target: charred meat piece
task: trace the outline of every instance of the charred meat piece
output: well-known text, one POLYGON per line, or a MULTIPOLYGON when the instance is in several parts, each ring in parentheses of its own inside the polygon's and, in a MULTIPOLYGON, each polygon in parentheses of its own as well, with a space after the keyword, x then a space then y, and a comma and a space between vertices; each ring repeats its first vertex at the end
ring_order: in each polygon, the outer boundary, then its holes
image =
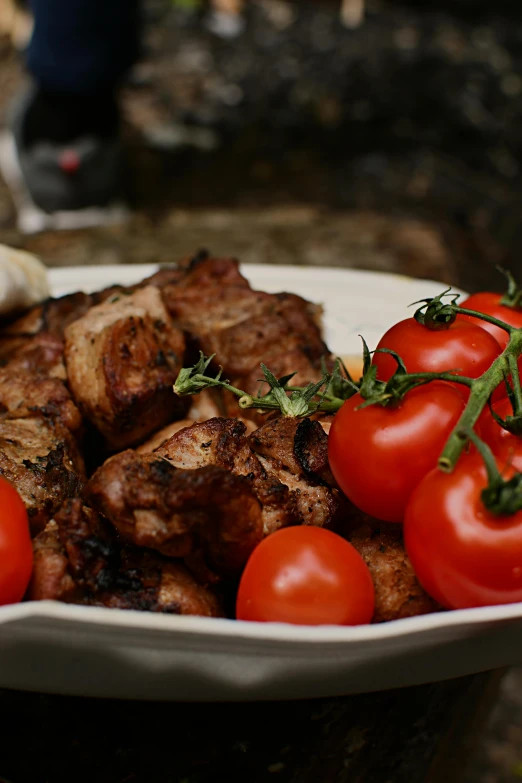
POLYGON ((323 465, 327 438, 318 423, 306 423, 282 417, 256 430, 249 438, 245 437, 246 427, 238 420, 217 418, 179 431, 156 452, 179 468, 194 469, 209 465, 218 465, 246 478, 251 482, 253 491, 263 508, 263 525, 265 536, 282 527, 293 524, 328 525, 337 512, 339 505, 337 491, 325 486, 324 481, 310 471, 308 463, 302 467, 296 454, 296 439, 300 449, 298 453, 304 459, 305 448, 301 443, 306 442, 306 460, 313 461, 312 452, 317 455, 315 465, 327 475, 327 465, 323 465), (314 432, 315 443, 311 436, 296 435, 304 429, 314 432))
POLYGON ((68 602, 124 609, 133 609, 187 615, 222 616, 223 612, 219 599, 211 590, 198 583, 181 564, 167 561, 157 554, 128 547, 121 547, 117 541, 109 535, 102 522, 93 511, 83 506, 80 498, 66 502, 56 516, 34 540, 34 569, 29 595, 33 600, 52 599, 68 602))
POLYGON ((123 286, 119 284, 114 284, 92 294, 93 304, 100 304, 116 296, 125 295, 129 295, 144 287, 151 285, 155 286, 160 289, 168 284, 177 283, 186 273, 177 265, 161 268, 155 273, 136 284, 128 286, 123 286))
POLYGON ((73 396, 81 411, 104 436, 110 449, 115 451, 139 442, 174 418, 182 418, 186 405, 173 394, 172 386, 183 361, 185 343, 181 332, 172 327, 158 289, 153 286, 147 286, 127 296, 117 296, 90 309, 86 315, 69 325, 66 330, 65 356, 69 383, 73 396))
POLYGON ((152 548, 169 557, 187 557, 202 550, 209 565, 220 573, 230 573, 239 570, 262 537, 261 509, 251 490, 249 481, 220 467, 208 467, 195 470, 178 470, 169 462, 155 455, 140 455, 129 449, 109 459, 97 470, 87 485, 85 495, 91 505, 108 519, 125 539, 137 545, 152 548))
POLYGON ((252 290, 240 273, 236 262, 230 259, 205 259, 194 261, 188 268, 184 277, 175 283, 167 284, 162 290, 163 297, 175 323, 187 333, 190 343, 208 355, 215 354, 218 362, 235 385, 254 395, 259 390, 260 362, 264 361, 277 376, 297 372, 295 382, 301 385, 318 379, 321 373, 321 358, 330 356, 322 338, 319 324, 321 309, 298 296, 284 293, 274 295, 252 290))
POLYGON ((49 300, 32 308, 19 318, 4 326, 0 333, 0 366, 7 367, 12 374, 22 371, 31 372, 50 377, 65 379, 66 375, 63 360, 64 343, 63 339, 64 331, 68 324, 85 314, 92 303, 92 298, 87 294, 79 292, 66 296, 49 300))
POLYGON ((92 296, 81 291, 58 298, 51 298, 40 304, 33 307, 17 319, 4 326, 0 332, 0 339, 6 336, 30 337, 43 332, 54 334, 63 337, 65 329, 68 325, 86 313, 93 303, 92 296))
POLYGON ((259 460, 253 453, 248 443, 245 424, 236 419, 215 418, 180 430, 155 452, 170 462, 176 467, 195 470, 210 465, 217 465, 247 479, 251 484, 252 491, 262 507, 263 534, 267 535, 283 527, 299 523, 296 499, 287 486, 266 471, 259 460))
POLYGON ((75 583, 70 571, 66 553, 60 539, 59 530, 56 521, 51 520, 33 541, 33 552, 34 556, 32 577, 28 592, 29 600, 58 600, 66 602, 81 602, 82 592, 75 583))
MULTIPOLYGON (((220 389, 207 389, 191 399, 190 407, 186 414, 186 418, 172 423, 157 432, 147 441, 136 449, 141 453, 150 453, 158 449, 166 443, 174 434, 181 430, 200 422, 205 422, 211 419, 222 416, 225 410, 220 389)), ((252 421, 240 419, 250 431, 255 429, 255 425, 252 421)))
POLYGON ((67 428, 56 420, 36 416, 32 418, 11 419, 4 417, 0 418, 0 473, 15 486, 22 498, 28 512, 31 530, 34 535, 42 530, 65 499, 77 495, 81 488, 84 476, 83 461, 79 453, 76 441, 67 428))
POLYGON ((441 607, 426 593, 418 581, 403 544, 401 531, 391 526, 381 525, 377 527, 363 525, 348 536, 349 540, 365 560, 374 581, 375 593, 375 610, 373 622, 377 623, 439 611, 441 607))
POLYGON ((329 476, 327 461, 327 437, 318 422, 306 422, 296 419, 281 417, 267 423, 250 435, 249 444, 268 474, 278 479, 294 494, 300 523, 318 526, 328 526, 338 514, 342 500, 338 491, 327 484, 322 476, 329 476), (311 470, 312 465, 317 469, 317 473, 311 470))
POLYGON ((73 433, 78 433, 82 425, 82 418, 65 385, 61 380, 23 372, 14 373, 5 369, 0 371, 0 413, 7 413, 9 418, 24 418, 33 417, 38 414, 48 418, 57 419, 73 433))
POLYGON ((64 344, 63 339, 58 335, 43 331, 33 336, 8 336, 0 337, 0 367, 5 368, 11 373, 28 372, 48 377, 54 377, 65 380, 66 374, 63 358, 64 344))
POLYGON ((156 455, 163 457, 179 469, 193 470, 211 465, 222 467, 230 470, 234 469, 238 455, 242 454, 246 444, 245 432, 247 427, 236 419, 213 418, 205 422, 184 428, 176 433, 160 448, 155 451, 156 455))
POLYGON ((250 284, 240 272, 238 260, 232 257, 215 257, 204 251, 200 251, 196 256, 184 259, 175 267, 184 273, 177 282, 186 287, 211 286, 222 288, 232 286, 250 288, 250 284))

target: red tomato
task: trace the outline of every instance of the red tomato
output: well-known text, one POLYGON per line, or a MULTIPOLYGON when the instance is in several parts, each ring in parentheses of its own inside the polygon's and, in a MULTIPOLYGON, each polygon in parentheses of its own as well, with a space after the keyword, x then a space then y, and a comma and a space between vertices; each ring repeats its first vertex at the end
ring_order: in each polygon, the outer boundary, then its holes
MULTIPOLYGON (((515 462, 517 469, 522 471, 522 437, 513 434, 500 426, 495 420, 491 414, 487 406, 481 414, 480 423, 480 436, 490 447, 495 454, 504 454, 509 458, 510 453, 515 462)), ((510 401, 507 397, 498 401, 493 404, 493 409, 498 416, 505 420, 508 416, 513 415, 513 409, 510 401)))
MULTIPOLYGON (((475 453, 461 457, 453 473, 447 474, 435 469, 426 476, 413 493, 407 508, 404 524, 405 545, 417 576, 424 588, 434 599, 447 608, 453 609, 510 603, 522 601, 522 511, 509 516, 495 516, 483 506, 480 495, 487 483, 486 471, 481 457, 475 453)), ((504 464, 500 458, 497 464, 502 471, 504 464)))
POLYGON ((374 590, 371 575, 365 563, 353 546, 335 533, 316 527, 303 526, 282 529, 264 539, 250 556, 242 576, 237 597, 237 619, 264 622, 282 622, 305 625, 320 625, 324 624, 351 625, 367 624, 371 621, 374 610, 374 590))
MULTIPOLYGON (((459 302, 459 306, 489 315, 503 321, 516 328, 522 328, 522 308, 514 308, 501 304, 502 295, 497 293, 489 292, 481 292, 470 296, 466 300, 459 302)), ((503 349, 506 347, 509 337, 508 333, 499 327, 471 316, 459 315, 458 320, 466 321, 479 326, 491 334, 503 349)))
MULTIPOLYGON (((481 328, 465 321, 455 321, 449 328, 440 330, 431 330, 415 321, 413 317, 397 323, 389 329, 380 341, 377 347, 391 349, 402 357, 408 372, 441 372, 454 370, 458 375, 476 378, 484 373, 501 352, 499 345, 495 339, 481 328)), ((397 364, 391 355, 383 353, 374 353, 372 362, 378 369, 378 379, 388 380, 396 370, 397 364)), ((460 385, 461 392, 467 397, 469 393, 464 385, 460 385)))
POLYGON ((15 603, 21 600, 27 588, 32 571, 33 553, 26 509, 19 495, 11 484, 0 476, 0 605, 15 603))
POLYGON ((334 418, 329 435, 329 458, 332 471, 339 486, 351 501, 363 511, 379 519, 392 522, 402 522, 409 497, 417 484, 435 465, 447 439, 465 407, 464 399, 451 384, 435 381, 411 390, 398 405, 383 407, 377 404, 356 410, 364 402, 358 393, 346 401, 334 418))

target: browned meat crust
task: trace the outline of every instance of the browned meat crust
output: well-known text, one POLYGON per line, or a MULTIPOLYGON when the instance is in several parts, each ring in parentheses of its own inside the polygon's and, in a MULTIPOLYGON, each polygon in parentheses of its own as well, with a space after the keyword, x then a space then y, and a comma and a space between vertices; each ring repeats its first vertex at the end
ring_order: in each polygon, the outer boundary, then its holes
POLYGON ((65 329, 69 324, 86 313, 93 303, 92 296, 81 291, 61 297, 51 298, 40 304, 33 307, 17 319, 4 326, 0 332, 0 339, 7 335, 27 337, 43 332, 54 334, 63 337, 65 329))
POLYGON ((80 498, 65 503, 56 516, 37 537, 34 542, 35 563, 29 596, 34 600, 50 599, 122 609, 135 609, 186 615, 223 616, 223 610, 217 595, 209 589, 198 583, 181 564, 166 560, 154 553, 121 546, 107 531, 95 513, 83 507, 80 498))
POLYGON ((307 459, 311 459, 312 449, 316 455, 317 464, 323 460, 326 437, 318 423, 303 426, 302 422, 281 417, 255 431, 249 438, 245 437, 246 428, 239 420, 216 418, 179 431, 155 452, 179 468, 194 469, 209 465, 218 465, 239 475, 246 476, 252 485, 252 490, 262 506, 264 534, 267 535, 282 527, 293 524, 328 525, 338 511, 337 491, 331 489, 309 471, 302 468, 295 454, 295 442, 298 432, 302 432, 298 440, 300 455, 304 454, 304 441, 308 444, 306 448, 307 459), (304 430, 315 432, 315 442, 305 436, 304 430))
POLYGON ((8 369, 10 373, 27 372, 44 376, 65 379, 66 375, 63 359, 63 352, 64 346, 63 339, 58 335, 43 331, 35 335, 27 337, 21 336, 12 336, 0 337, 0 367, 8 369))
POLYGON ((183 361, 185 343, 182 333, 172 327, 158 290, 153 286, 147 286, 127 296, 116 296, 90 309, 87 314, 67 327, 65 353, 69 384, 74 398, 82 412, 104 436, 110 449, 117 450, 139 442, 174 418, 180 418, 187 406, 172 394, 172 386, 183 361))
POLYGON ((297 372, 295 382, 301 385, 318 379, 321 369, 321 358, 329 356, 318 325, 321 308, 306 301, 296 295, 283 293, 274 295, 252 290, 239 271, 238 264, 234 259, 199 258, 188 266, 184 277, 162 288, 162 294, 175 323, 189 335, 190 341, 208 355, 215 353, 217 361, 223 366, 225 374, 232 379, 235 385, 254 395, 259 390, 260 362, 264 361, 277 376, 297 372))
POLYGON ((155 455, 140 455, 129 449, 109 459, 97 470, 86 487, 85 496, 92 506, 111 522, 125 539, 138 545, 151 548, 171 557, 185 557, 202 550, 208 563, 218 572, 227 573, 239 570, 262 537, 261 509, 251 490, 249 481, 219 467, 207 467, 189 471, 178 470, 169 462, 155 455))
POLYGON ((334 521, 340 510, 340 497, 338 491, 327 485, 323 479, 309 471, 309 463, 312 459, 312 452, 316 454, 315 461, 317 465, 322 464, 325 450, 327 446, 327 437, 318 422, 311 422, 307 424, 295 419, 281 417, 267 423, 250 435, 249 444, 268 474, 276 478, 288 488, 294 497, 300 523, 318 526, 328 526, 334 521))
POLYGON ((54 378, 48 378, 24 372, 14 373, 5 369, 0 371, 0 413, 7 413, 10 418, 22 418, 33 417, 37 414, 58 420, 73 433, 78 433, 82 425, 82 418, 65 385, 61 380, 54 378))
POLYGON ((26 313, 2 328, 0 332, 0 366, 7 367, 12 374, 23 371, 62 379, 66 378, 65 367, 63 363, 64 335, 65 328, 75 320, 85 314, 93 302, 90 295, 79 292, 66 296, 49 300, 32 308, 26 313))
POLYGON ((31 581, 28 592, 28 597, 32 600, 58 600, 66 602, 80 599, 80 592, 76 586, 71 574, 65 550, 60 540, 58 524, 52 519, 35 538, 33 542, 34 561, 31 581))
POLYGON ((283 483, 267 472, 248 444, 245 424, 236 419, 215 418, 181 430, 167 441, 156 453, 166 459, 178 468, 195 469, 211 465, 216 465, 231 471, 237 475, 245 476, 251 484, 252 491, 262 507, 263 534, 267 535, 282 527, 299 523, 296 499, 283 483))
POLYGON ((0 418, 0 474, 13 483, 20 494, 27 509, 32 532, 36 534, 43 529, 45 525, 66 498, 77 495, 82 486, 84 471, 83 462, 74 437, 59 421, 40 417, 17 419, 4 418, 0 418))
POLYGON ((350 533, 349 540, 359 552, 368 566, 374 582, 375 592, 375 610, 373 622, 381 622, 435 612, 441 609, 426 593, 418 581, 404 547, 401 531, 398 527, 388 526, 372 527, 365 525, 350 533))

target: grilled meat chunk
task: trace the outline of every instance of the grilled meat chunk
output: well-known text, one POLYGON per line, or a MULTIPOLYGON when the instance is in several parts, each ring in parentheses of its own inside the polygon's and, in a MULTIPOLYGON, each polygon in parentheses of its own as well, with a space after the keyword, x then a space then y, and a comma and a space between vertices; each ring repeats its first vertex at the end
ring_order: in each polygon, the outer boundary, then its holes
POLYGON ((85 314, 92 303, 92 298, 87 294, 80 292, 66 296, 48 300, 32 308, 26 313, 3 327, 0 333, 0 366, 7 367, 12 374, 23 371, 65 380, 66 374, 63 361, 64 339, 64 331, 68 324, 85 314))
POLYGON ((341 499, 338 491, 327 484, 324 479, 310 470, 310 465, 314 464, 326 476, 330 472, 324 461, 327 454, 327 437, 318 422, 308 422, 284 417, 280 417, 264 425, 249 436, 249 444, 268 474, 276 478, 287 487, 294 495, 300 523, 318 526, 328 526, 335 518, 340 508, 341 499))
MULTIPOLYGON (((190 407, 186 414, 186 418, 172 423, 157 432, 147 441, 136 449, 141 453, 150 453, 157 450, 163 445, 178 431, 199 422, 205 422, 211 419, 222 416, 224 412, 221 390, 217 389, 207 389, 191 399, 190 407)), ((251 432, 256 426, 252 421, 240 419, 251 432)))
POLYGON ((223 611, 219 599, 211 590, 198 583, 181 564, 168 561, 153 553, 119 545, 95 513, 82 505, 82 501, 78 498, 65 503, 56 516, 34 540, 34 568, 29 597, 35 600, 49 599, 122 609, 136 609, 177 614, 211 616, 223 616, 223 611))
POLYGON ((249 481, 219 467, 208 467, 195 470, 178 470, 169 462, 155 455, 140 455, 130 449, 110 458, 97 470, 87 485, 85 495, 91 505, 108 519, 125 539, 138 545, 154 549, 169 557, 186 557, 203 550, 207 562, 219 573, 227 573, 239 570, 262 537, 262 522, 260 506, 251 491, 249 481))
POLYGON ((181 430, 173 436, 157 450, 156 454, 166 459, 176 467, 194 470, 211 465, 217 465, 247 479, 251 484, 252 491, 262 507, 263 534, 267 535, 281 528, 299 522, 296 499, 284 484, 266 471, 252 451, 245 436, 247 429, 244 423, 236 419, 215 418, 181 430))
POLYGON ((65 380, 66 374, 63 358, 64 343, 60 336, 46 331, 43 331, 29 337, 21 336, 8 336, 0 337, 0 367, 5 368, 11 373, 28 372, 48 377, 54 377, 65 380))
POLYGON ((7 413, 10 418, 22 418, 33 417, 37 414, 58 420, 73 433, 78 433, 82 424, 82 418, 67 389, 63 382, 55 378, 48 378, 24 372, 14 373, 5 369, 0 371, 0 413, 7 413))
POLYGON ((71 294, 56 298, 51 298, 33 307, 21 316, 4 327, 0 333, 0 338, 9 335, 14 336, 29 337, 44 332, 53 334, 63 337, 66 327, 75 320, 84 315, 93 304, 91 295, 81 292, 71 294))
MULTIPOLYGON (((319 322, 321 308, 293 294, 269 294, 252 290, 240 273, 237 263, 231 259, 202 258, 189 265, 183 278, 162 288, 163 297, 174 320, 189 336, 190 342, 208 355, 215 354, 226 375, 232 378, 235 385, 254 395, 259 390, 260 362, 264 362, 279 376, 297 371, 296 383, 303 384, 319 378, 321 371, 321 357, 328 357, 328 351, 321 337, 319 322)), ((256 413, 252 412, 248 417, 255 418, 256 413)))
POLYGON ((439 611, 440 607, 424 590, 418 581, 404 547, 400 530, 392 526, 381 525, 374 527, 363 525, 352 532, 348 537, 350 541, 364 559, 373 578, 375 590, 375 609, 373 622, 377 623, 439 611))
POLYGON ((222 288, 230 286, 250 288, 249 282, 240 272, 238 260, 232 257, 215 257, 204 251, 200 251, 196 256, 184 259, 176 266, 175 270, 181 270, 182 274, 174 281, 187 288, 201 286, 212 286, 222 288))
POLYGON ((74 398, 82 412, 104 436, 110 449, 115 451, 139 442, 174 418, 181 418, 187 406, 172 393, 172 386, 183 361, 185 343, 182 333, 171 325, 158 289, 153 286, 147 286, 127 296, 118 296, 92 308, 82 317, 67 327, 65 353, 69 384, 74 398))
POLYGON ((32 600, 58 600, 67 602, 81 599, 81 592, 75 583, 70 572, 67 556, 60 539, 58 526, 55 521, 51 520, 33 541, 33 550, 34 556, 32 577, 27 596, 32 600))
POLYGON ((11 419, 4 417, 0 418, 0 473, 15 486, 22 498, 28 512, 31 529, 33 535, 41 531, 66 498, 77 495, 81 488, 84 476, 83 462, 75 440, 67 428, 57 420, 36 416, 32 418, 11 419))
POLYGON ((314 431, 315 443, 307 436, 307 452, 301 444, 299 454, 307 454, 306 459, 312 460, 312 451, 317 455, 316 462, 327 475, 327 467, 323 465, 326 436, 317 422, 306 423, 281 417, 255 431, 249 438, 245 437, 246 427, 236 419, 213 419, 179 431, 155 452, 179 468, 194 469, 209 465, 218 465, 238 475, 245 476, 251 482, 252 490, 262 506, 264 534, 268 535, 281 527, 293 524, 304 524, 327 525, 338 511, 337 491, 328 487, 307 469, 302 468, 295 453, 296 443, 302 444, 305 435, 297 437, 302 428, 314 431))

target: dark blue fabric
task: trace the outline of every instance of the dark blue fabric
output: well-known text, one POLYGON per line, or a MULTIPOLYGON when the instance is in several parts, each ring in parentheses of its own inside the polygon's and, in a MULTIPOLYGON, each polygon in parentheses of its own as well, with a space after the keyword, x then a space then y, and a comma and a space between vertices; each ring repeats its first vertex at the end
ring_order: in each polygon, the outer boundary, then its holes
POLYGON ((28 51, 27 64, 37 83, 48 90, 84 93, 111 89, 136 59, 139 53, 139 0, 30 0, 34 16, 34 30, 28 51))

